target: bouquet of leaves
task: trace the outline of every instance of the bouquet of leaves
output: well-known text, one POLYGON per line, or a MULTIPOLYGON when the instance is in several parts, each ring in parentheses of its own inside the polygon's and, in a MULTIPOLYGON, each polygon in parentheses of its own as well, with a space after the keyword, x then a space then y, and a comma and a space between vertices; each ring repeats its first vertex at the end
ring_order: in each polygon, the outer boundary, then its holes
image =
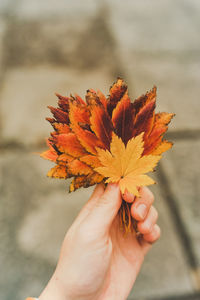
MULTIPOLYGON (((156 99, 156 87, 140 97, 133 102, 129 98, 127 86, 123 79, 119 78, 112 86, 108 97, 105 97, 100 91, 88 90, 84 100, 78 95, 67 97, 56 94, 58 98, 58 108, 49 106, 54 118, 47 118, 54 130, 51 134, 47 141, 49 149, 41 154, 41 157, 53 161, 56 165, 48 172, 47 176, 55 178, 73 178, 69 188, 70 193, 81 187, 88 187, 101 182, 105 184, 112 182, 118 183, 122 194, 127 191, 139 197, 139 187, 154 184, 154 180, 145 174, 154 169, 158 162, 161 158, 161 154, 172 147, 172 143, 163 139, 163 135, 167 131, 169 123, 174 114, 162 112, 163 113, 155 113, 156 99)), ((134 222, 131 218, 129 204, 123 201, 119 212, 121 223, 126 231, 132 230, 134 222)))

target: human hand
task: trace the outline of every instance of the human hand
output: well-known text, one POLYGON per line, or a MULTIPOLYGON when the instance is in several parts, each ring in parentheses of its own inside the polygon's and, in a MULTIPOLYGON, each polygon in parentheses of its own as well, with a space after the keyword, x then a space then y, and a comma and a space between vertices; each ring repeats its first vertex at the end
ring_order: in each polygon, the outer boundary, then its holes
POLYGON ((154 199, 153 195, 147 187, 141 188, 141 197, 135 200, 132 194, 127 193, 122 197, 128 202, 133 202, 131 206, 131 214, 134 219, 138 221, 137 227, 141 234, 139 238, 134 231, 126 234, 120 229, 118 211, 121 205, 122 199, 118 184, 109 184, 105 190, 103 185, 98 185, 89 200, 82 209, 67 233, 64 240, 56 269, 49 283, 39 298, 41 300, 107 300, 123 300, 127 298, 134 283, 143 261, 144 257, 151 247, 151 244, 155 242, 160 236, 160 228, 156 223, 158 215, 157 211, 152 205, 154 199))

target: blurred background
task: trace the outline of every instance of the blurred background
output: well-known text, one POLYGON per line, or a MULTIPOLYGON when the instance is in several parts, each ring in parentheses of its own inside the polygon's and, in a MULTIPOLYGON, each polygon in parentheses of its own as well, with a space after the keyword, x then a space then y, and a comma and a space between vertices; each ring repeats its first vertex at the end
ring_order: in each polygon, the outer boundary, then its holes
POLYGON ((0 0, 0 199, 0 300, 23 299, 29 295, 38 296, 48 281, 56 265, 61 243, 67 229, 90 194, 93 188, 79 190, 72 194, 67 193, 69 181, 48 179, 46 173, 52 165, 33 153, 45 150, 44 140, 52 129, 44 117, 50 116, 47 105, 57 106, 56 91, 65 96, 75 92, 83 96, 88 88, 99 89, 106 94, 118 75, 122 77, 128 82, 130 94, 133 100, 156 85, 158 89, 158 99, 157 110, 177 113, 169 129, 168 138, 176 143, 173 149, 165 154, 156 173, 157 185, 152 189, 156 199, 155 203, 160 215, 159 221, 162 231, 162 237, 149 254, 129 298, 139 300, 200 299, 200 205, 199 201, 200 191, 200 98, 200 1, 196 0, 128 0, 124 1, 116 0, 72 0, 0 0))

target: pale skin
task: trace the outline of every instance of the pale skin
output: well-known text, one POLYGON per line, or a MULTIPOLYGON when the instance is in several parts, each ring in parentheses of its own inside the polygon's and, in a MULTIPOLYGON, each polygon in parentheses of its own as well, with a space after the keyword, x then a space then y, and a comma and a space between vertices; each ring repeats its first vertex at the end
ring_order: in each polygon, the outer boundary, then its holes
POLYGON ((145 256, 152 246, 160 237, 160 227, 156 224, 158 216, 157 211, 153 205, 154 197, 150 190, 146 186, 140 189, 140 197, 135 199, 134 195, 127 192, 123 195, 123 199, 131 203, 131 214, 134 219, 138 221, 137 227, 140 233, 140 238, 133 232, 126 234, 120 229, 119 222, 118 211, 121 205, 122 197, 119 188, 117 184, 108 184, 106 189, 100 184, 95 188, 93 193, 88 201, 82 209, 67 233, 62 246, 59 260, 55 271, 48 284, 38 299, 41 300, 126 300, 133 286, 142 264, 145 256))

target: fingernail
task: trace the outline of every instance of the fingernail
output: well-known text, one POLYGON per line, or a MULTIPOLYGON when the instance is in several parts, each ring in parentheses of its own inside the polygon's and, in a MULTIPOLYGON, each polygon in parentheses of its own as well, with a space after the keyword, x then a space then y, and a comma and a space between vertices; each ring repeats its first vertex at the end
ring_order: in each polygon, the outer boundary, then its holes
POLYGON ((140 204, 137 208, 137 212, 140 218, 144 219, 147 213, 147 208, 145 204, 140 204))

